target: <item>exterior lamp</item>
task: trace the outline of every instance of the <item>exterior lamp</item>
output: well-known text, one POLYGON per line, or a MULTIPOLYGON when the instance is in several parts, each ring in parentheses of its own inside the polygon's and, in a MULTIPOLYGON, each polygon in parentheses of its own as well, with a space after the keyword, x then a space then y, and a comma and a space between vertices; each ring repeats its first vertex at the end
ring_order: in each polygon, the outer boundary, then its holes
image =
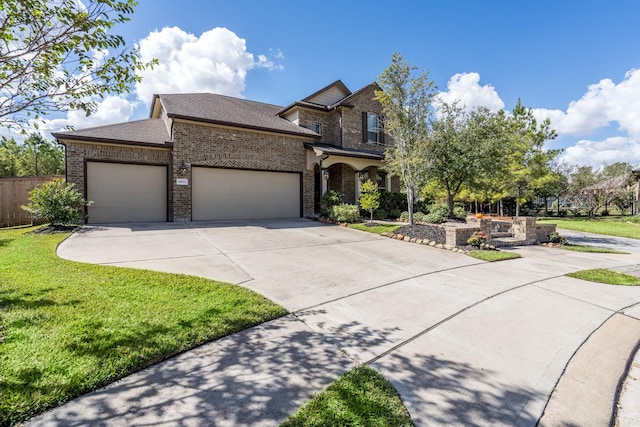
POLYGON ((184 160, 182 160, 180 164, 179 169, 180 173, 184 175, 186 173, 187 169, 187 167, 184 160))
POLYGON ((364 171, 359 171, 358 174, 359 180, 362 182, 363 181, 365 176, 364 171))
POLYGON ((322 173, 323 174, 323 178, 326 180, 330 179, 329 178, 329 173, 327 169, 324 169, 322 173))

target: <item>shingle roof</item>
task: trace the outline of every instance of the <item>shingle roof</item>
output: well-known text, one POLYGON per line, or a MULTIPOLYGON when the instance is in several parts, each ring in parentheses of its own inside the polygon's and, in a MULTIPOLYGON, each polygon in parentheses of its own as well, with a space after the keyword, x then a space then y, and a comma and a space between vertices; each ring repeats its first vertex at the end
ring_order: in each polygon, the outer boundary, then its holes
POLYGON ((75 131, 69 131, 52 133, 53 136, 58 139, 84 140, 106 142, 148 145, 166 145, 170 137, 164 121, 157 119, 145 119, 142 120, 102 126, 83 129, 75 131))
POLYGON ((276 115, 283 107, 274 105, 209 93, 196 93, 194 94, 163 94, 157 95, 169 117, 187 119, 259 130, 271 131, 314 138, 320 137, 317 133, 305 128, 300 127, 289 121, 276 115))

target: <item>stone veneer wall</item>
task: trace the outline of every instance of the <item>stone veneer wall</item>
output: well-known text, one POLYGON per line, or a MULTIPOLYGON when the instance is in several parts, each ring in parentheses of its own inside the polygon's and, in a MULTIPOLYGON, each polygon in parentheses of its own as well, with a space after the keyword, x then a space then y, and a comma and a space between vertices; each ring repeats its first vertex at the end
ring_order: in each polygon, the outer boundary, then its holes
POLYGON ((549 234, 556 232, 557 224, 536 224, 536 237, 538 242, 544 243, 549 242, 549 234))
POLYGON ((306 170, 306 152, 303 144, 312 140, 272 133, 258 132, 204 125, 189 122, 175 121, 173 129, 174 145, 172 187, 174 195, 174 220, 191 220, 191 166, 204 166, 273 171, 302 172, 303 188, 303 216, 313 216, 313 170, 306 170), (189 178, 189 186, 176 186, 176 178, 189 178), (180 174, 179 165, 183 159, 189 168, 185 175, 180 174))

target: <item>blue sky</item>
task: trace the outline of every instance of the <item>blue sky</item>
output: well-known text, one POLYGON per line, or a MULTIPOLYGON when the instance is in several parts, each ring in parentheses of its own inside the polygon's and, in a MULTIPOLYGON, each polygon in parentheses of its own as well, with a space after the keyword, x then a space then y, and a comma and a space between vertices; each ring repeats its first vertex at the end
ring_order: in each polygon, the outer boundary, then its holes
POLYGON ((307 95, 340 78, 352 91, 372 82, 388 66, 393 52, 400 52, 410 63, 427 70, 447 100, 462 99, 466 104, 511 109, 519 98, 541 118, 549 116, 560 137, 548 147, 566 149, 563 158, 567 163, 600 165, 625 160, 640 166, 640 2, 632 0, 619 1, 565 0, 525 2, 513 1, 329 1, 317 2, 294 1, 140 0, 131 21, 115 29, 131 45, 138 44, 144 57, 157 57, 161 62, 129 96, 106 100, 96 117, 85 119, 73 113, 49 123, 51 131, 64 124, 85 127, 147 117, 151 94, 159 92, 216 92, 284 106, 307 95))

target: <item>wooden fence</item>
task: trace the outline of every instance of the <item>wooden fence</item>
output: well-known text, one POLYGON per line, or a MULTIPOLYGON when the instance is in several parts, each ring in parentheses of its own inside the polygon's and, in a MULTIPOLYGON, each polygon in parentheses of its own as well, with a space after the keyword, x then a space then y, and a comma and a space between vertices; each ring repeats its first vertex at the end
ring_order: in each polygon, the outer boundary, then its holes
POLYGON ((29 192, 34 188, 46 182, 56 179, 64 179, 64 176, 39 176, 37 177, 12 177, 0 178, 0 227, 8 227, 31 224, 32 222, 31 214, 20 207, 29 203, 29 192))

